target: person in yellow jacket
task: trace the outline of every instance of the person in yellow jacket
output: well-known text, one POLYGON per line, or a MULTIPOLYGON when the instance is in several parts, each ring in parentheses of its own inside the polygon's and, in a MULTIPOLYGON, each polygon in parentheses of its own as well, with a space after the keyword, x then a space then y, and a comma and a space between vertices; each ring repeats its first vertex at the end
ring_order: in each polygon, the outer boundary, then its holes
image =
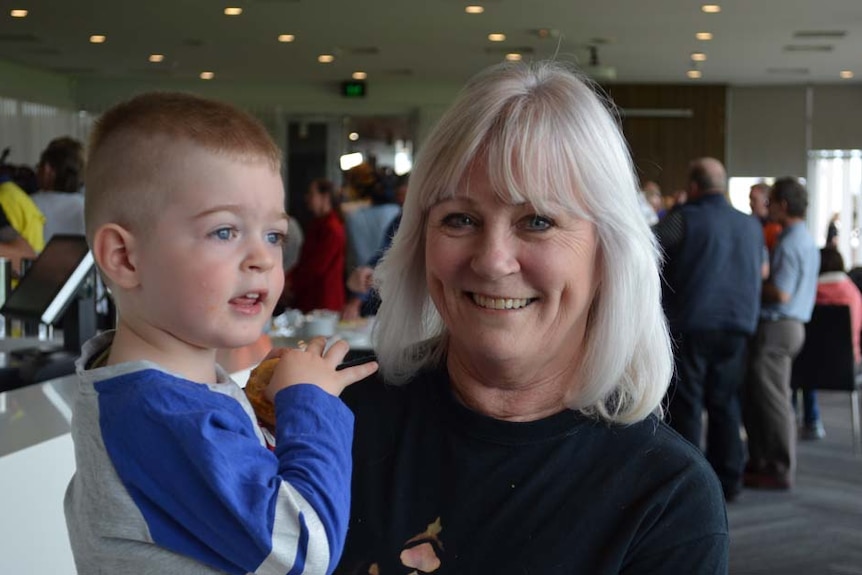
POLYGON ((10 179, 0 179, 0 205, 12 227, 28 242, 35 252, 41 252, 44 247, 44 232, 45 216, 28 195, 15 183, 10 179))
POLYGON ((0 206, 0 258, 4 258, 9 259, 12 263, 12 273, 13 277, 17 277, 21 264, 21 259, 34 259, 38 256, 30 245, 12 226, 6 216, 4 210, 0 206))

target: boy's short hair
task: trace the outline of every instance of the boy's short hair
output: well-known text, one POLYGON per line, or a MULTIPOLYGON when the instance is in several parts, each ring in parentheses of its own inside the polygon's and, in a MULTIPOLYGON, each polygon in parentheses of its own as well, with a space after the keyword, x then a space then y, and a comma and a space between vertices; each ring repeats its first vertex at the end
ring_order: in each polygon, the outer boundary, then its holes
POLYGON ((108 110, 98 119, 90 138, 85 191, 85 218, 87 239, 92 243, 94 231, 106 222, 114 222, 127 227, 148 225, 161 208, 160 191, 170 190, 176 183, 170 180, 177 170, 165 169, 171 164, 182 170, 183 157, 179 157, 172 145, 185 143, 233 160, 267 163, 276 173, 281 169, 281 152, 263 125, 249 114, 229 104, 184 93, 152 92, 139 95, 108 110))

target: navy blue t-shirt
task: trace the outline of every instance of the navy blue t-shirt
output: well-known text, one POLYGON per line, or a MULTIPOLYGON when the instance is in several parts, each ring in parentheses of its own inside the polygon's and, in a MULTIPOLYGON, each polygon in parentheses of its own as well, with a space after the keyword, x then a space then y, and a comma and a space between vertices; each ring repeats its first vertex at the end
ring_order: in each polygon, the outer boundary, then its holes
POLYGON ((654 416, 630 426, 612 425, 568 410, 538 421, 519 423, 496 420, 472 411, 453 398, 445 369, 423 372, 405 387, 387 387, 375 376, 346 389, 342 397, 356 415, 351 519, 344 555, 336 572, 342 575, 376 573, 384 575, 432 572, 436 574, 634 574, 727 573, 729 540, 725 506, 719 483, 701 453, 654 416))

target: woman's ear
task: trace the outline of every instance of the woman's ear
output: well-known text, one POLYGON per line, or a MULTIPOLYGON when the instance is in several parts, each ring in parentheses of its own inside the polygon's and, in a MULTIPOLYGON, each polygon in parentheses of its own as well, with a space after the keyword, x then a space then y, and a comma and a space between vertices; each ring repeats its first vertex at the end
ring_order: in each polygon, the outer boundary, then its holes
POLYGON ((92 250, 94 258, 99 267, 105 275, 117 288, 132 289, 140 284, 137 268, 135 264, 135 252, 136 244, 135 237, 129 230, 115 223, 108 223, 97 229, 93 237, 92 250))

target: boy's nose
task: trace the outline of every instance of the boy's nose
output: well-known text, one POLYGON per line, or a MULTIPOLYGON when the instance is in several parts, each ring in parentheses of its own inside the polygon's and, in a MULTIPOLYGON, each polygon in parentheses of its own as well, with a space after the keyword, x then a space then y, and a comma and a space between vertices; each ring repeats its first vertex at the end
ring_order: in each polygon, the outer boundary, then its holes
POLYGON ((244 261, 244 267, 251 270, 267 271, 273 268, 276 264, 276 251, 273 246, 263 241, 253 241, 248 253, 244 261))

